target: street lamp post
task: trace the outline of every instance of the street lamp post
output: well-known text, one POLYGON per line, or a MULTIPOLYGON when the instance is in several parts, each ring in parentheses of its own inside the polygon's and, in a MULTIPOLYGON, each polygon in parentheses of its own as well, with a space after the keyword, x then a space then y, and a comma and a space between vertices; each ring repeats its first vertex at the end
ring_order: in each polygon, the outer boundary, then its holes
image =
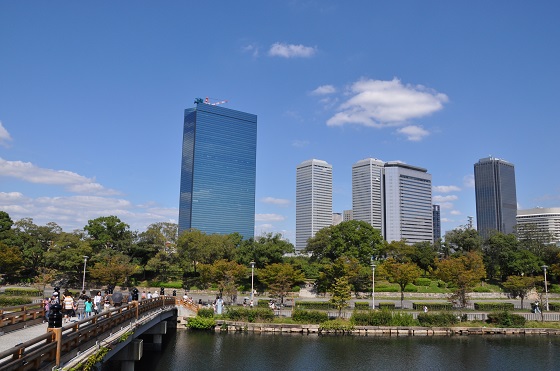
POLYGON ((372 309, 375 309, 375 270, 376 266, 372 258, 371 268, 372 266, 372 309))
POLYGON ((254 270, 255 262, 253 261, 250 262, 251 266, 251 299, 250 299, 254 306, 254 270))
POLYGON ((86 268, 88 256, 83 256, 84 260, 83 278, 82 287, 82 293, 85 289, 85 282, 86 268))
POLYGON ((547 280, 547 270, 548 266, 547 265, 543 265, 542 267, 544 271, 544 277, 545 289, 546 311, 549 311, 549 302, 548 297, 547 280))

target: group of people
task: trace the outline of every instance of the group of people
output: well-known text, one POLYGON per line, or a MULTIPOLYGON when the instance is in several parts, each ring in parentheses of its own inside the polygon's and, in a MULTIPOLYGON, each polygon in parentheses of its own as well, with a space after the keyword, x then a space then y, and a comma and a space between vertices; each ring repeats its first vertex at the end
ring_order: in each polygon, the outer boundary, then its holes
POLYGON ((69 290, 65 290, 62 295, 57 291, 54 292, 50 298, 45 297, 43 301, 43 305, 45 309, 45 319, 47 322, 54 305, 57 304, 61 306, 61 312, 63 316, 63 323, 67 323, 71 321, 73 317, 77 317, 78 321, 88 318, 110 308, 111 304, 111 295, 107 290, 103 296, 100 290, 94 297, 89 297, 84 290, 75 298, 69 290))

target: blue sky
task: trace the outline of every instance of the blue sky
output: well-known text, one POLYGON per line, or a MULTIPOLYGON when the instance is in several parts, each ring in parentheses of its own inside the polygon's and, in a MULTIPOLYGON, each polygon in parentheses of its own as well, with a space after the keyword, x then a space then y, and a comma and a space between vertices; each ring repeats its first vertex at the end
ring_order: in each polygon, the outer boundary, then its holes
POLYGON ((315 157, 333 164, 333 211, 351 209, 351 165, 361 159, 372 156, 386 161, 398 160, 428 169, 433 178, 434 202, 442 205, 442 231, 466 224, 468 216, 475 216, 473 164, 489 154, 515 164, 519 208, 560 207, 560 173, 558 169, 560 58, 560 4, 556 1, 241 1, 233 2, 139 1, 135 2, 0 1, 0 207, 15 220, 30 216, 40 226, 52 221, 70 232, 98 216, 116 215, 137 231, 159 220, 177 222, 183 111, 198 97, 228 100, 226 107, 258 115, 256 207, 255 233, 278 232, 295 242, 295 168, 301 162, 315 157))

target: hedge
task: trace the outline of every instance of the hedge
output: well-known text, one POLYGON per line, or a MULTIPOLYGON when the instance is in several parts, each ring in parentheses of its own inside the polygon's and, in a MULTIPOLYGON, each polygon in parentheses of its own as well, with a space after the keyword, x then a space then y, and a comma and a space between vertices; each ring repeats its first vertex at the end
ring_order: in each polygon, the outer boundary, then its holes
POLYGON ((379 304, 378 302, 379 309, 384 310, 395 310, 396 306, 394 302, 380 302, 379 304))
POLYGON ((549 310, 552 311, 560 311, 560 302, 549 302, 549 310))
POLYGON ((350 320, 354 325, 367 326, 414 326, 418 324, 411 313, 393 312, 387 310, 375 311, 370 310, 370 311, 354 311, 350 320))
POLYGON ((413 309, 416 310, 423 310, 425 306, 429 310, 435 311, 442 310, 452 310, 453 308, 452 304, 450 303, 441 303, 421 302, 413 302, 413 309))
POLYGON ((459 318, 453 313, 419 313, 417 318, 420 325, 427 327, 441 327, 450 326, 455 324, 459 322, 459 318))
POLYGON ((513 303, 505 302, 500 303, 494 302, 475 302, 474 305, 475 310, 494 311, 499 311, 514 310, 514 305, 513 303))
POLYGON ((0 307, 6 307, 23 305, 32 304, 32 299, 27 297, 20 297, 4 296, 0 296, 0 307))
POLYGON ((415 285, 411 284, 407 284, 409 285, 406 285, 404 291, 407 292, 417 292, 418 290, 418 289, 415 285))
POLYGON ((526 321, 525 317, 521 316, 521 315, 509 313, 508 311, 503 311, 499 312, 489 313, 488 315, 487 323, 494 324, 503 327, 522 327, 525 325, 526 321))
POLYGON ((309 323, 318 324, 325 321, 329 320, 328 314, 324 312, 316 311, 311 311, 296 309, 292 314, 291 318, 295 321, 301 323, 309 323))
POLYGON ((380 285, 376 285, 375 288, 376 292, 399 292, 400 290, 401 289, 397 286, 380 285))
POLYGON ((7 288, 3 291, 5 295, 16 296, 25 296, 38 297, 36 296, 42 297, 43 295, 43 291, 35 289, 25 288, 7 288))
POLYGON ((154 281, 150 281, 147 283, 149 287, 155 287, 159 288, 163 287, 165 290, 165 288, 178 289, 182 289, 183 287, 183 283, 179 281, 171 282, 162 282, 154 281))
POLYGON ((209 330, 215 327, 216 323, 214 318, 202 317, 203 316, 198 316, 189 319, 187 325, 188 329, 199 330, 209 330))
POLYGON ((356 309, 362 310, 366 310, 370 308, 370 302, 355 302, 354 307, 356 309))
POLYGON ((414 281, 414 285, 419 286, 430 286, 432 282, 429 278, 418 278, 414 281))
POLYGON ((308 309, 325 310, 329 310, 336 309, 333 305, 333 304, 327 301, 297 301, 296 304, 296 308, 299 309, 308 309))
POLYGON ((214 316, 214 309, 210 308, 200 308, 197 313, 197 316, 207 318, 213 318, 214 316))
POLYGON ((274 318, 274 313, 271 309, 267 308, 252 308, 254 309, 243 307, 233 307, 229 306, 231 307, 227 307, 227 311, 224 315, 225 318, 235 321, 257 322, 271 322, 274 318))

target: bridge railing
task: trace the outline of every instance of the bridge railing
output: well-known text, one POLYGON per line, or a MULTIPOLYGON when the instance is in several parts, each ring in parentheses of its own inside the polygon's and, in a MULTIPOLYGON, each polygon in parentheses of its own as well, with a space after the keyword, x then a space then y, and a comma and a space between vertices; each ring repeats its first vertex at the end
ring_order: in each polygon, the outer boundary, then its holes
POLYGON ((0 370, 16 370, 20 371, 33 370, 58 366, 74 357, 79 353, 88 349, 108 337, 115 328, 126 326, 133 322, 143 315, 166 306, 175 306, 175 299, 168 297, 160 297, 131 303, 105 311, 80 321, 67 324, 59 328, 48 328, 47 333, 0 353, 0 370))
POLYGON ((36 304, 20 305, 0 308, 0 332, 7 332, 42 322, 45 316, 45 310, 41 302, 36 304))

